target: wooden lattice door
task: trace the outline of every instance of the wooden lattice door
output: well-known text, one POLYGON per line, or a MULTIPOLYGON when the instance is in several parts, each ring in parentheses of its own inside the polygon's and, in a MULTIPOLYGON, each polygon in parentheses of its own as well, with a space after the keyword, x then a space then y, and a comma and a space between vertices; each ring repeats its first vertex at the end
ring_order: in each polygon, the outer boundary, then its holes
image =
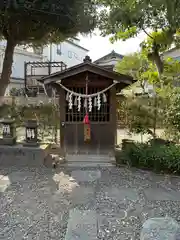
MULTIPOLYGON (((113 137, 110 130, 110 90, 105 93, 106 97, 106 102, 101 101, 101 106, 99 111, 94 101, 92 104, 92 109, 89 113, 90 124, 91 134, 91 138, 89 142, 84 142, 84 127, 83 120, 86 113, 86 109, 84 103, 84 98, 81 99, 81 108, 78 112, 77 101, 76 97, 73 97, 73 105, 70 111, 69 106, 67 99, 65 105, 65 116, 64 143, 65 151, 71 153, 94 153, 92 154, 100 153, 106 151, 113 141, 113 137)), ((68 88, 74 92, 85 94, 85 88, 73 87, 75 88, 68 88)), ((93 87, 89 87, 88 94, 96 93, 102 90, 102 88, 93 87)))

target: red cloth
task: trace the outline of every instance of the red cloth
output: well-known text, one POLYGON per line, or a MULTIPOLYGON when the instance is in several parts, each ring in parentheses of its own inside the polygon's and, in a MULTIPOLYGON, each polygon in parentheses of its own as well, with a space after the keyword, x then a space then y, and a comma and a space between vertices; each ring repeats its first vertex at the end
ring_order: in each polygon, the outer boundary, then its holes
POLYGON ((88 114, 86 114, 83 121, 84 124, 90 125, 90 122, 88 114))

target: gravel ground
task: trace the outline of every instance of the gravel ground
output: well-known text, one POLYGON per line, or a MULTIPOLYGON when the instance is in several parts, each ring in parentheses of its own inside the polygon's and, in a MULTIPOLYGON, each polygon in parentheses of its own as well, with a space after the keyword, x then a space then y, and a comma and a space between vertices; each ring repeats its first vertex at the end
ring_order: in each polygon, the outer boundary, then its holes
POLYGON ((92 225, 92 233, 95 229, 97 238, 87 237, 86 240, 103 239, 111 240, 138 239, 143 222, 150 217, 155 216, 170 216, 180 222, 180 178, 174 177, 157 175, 152 173, 133 169, 111 167, 107 168, 75 168, 69 167, 56 170, 44 168, 39 169, 17 168, 11 168, 0 170, 0 239, 14 239, 18 240, 25 239, 47 239, 68 240, 81 239, 82 232, 86 225, 81 221, 81 217, 75 219, 71 219, 70 212, 75 209, 76 211, 76 216, 81 216, 82 212, 91 213, 86 219, 90 226, 94 220, 96 224, 92 225), (78 223, 80 227, 77 230, 75 226, 69 226, 78 223), (76 239, 73 234, 80 235, 76 239), (95 220, 92 217, 95 212, 95 220))

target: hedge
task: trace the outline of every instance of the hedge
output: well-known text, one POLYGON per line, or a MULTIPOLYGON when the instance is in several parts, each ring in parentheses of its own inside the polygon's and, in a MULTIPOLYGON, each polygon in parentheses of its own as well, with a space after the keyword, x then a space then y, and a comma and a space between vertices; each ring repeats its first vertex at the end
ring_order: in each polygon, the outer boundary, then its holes
POLYGON ((164 145, 158 144, 138 143, 134 143, 120 152, 116 152, 116 158, 117 164, 126 164, 132 167, 134 167, 152 170, 158 172, 164 172, 180 174, 180 146, 174 144, 164 145))

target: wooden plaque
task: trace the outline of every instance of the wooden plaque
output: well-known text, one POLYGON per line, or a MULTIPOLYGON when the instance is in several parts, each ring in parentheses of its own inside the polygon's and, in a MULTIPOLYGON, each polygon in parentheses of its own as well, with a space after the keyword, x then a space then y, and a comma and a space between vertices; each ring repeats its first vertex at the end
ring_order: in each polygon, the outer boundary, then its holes
POLYGON ((84 139, 85 143, 86 141, 90 141, 91 139, 91 132, 90 125, 85 124, 84 127, 84 139))

